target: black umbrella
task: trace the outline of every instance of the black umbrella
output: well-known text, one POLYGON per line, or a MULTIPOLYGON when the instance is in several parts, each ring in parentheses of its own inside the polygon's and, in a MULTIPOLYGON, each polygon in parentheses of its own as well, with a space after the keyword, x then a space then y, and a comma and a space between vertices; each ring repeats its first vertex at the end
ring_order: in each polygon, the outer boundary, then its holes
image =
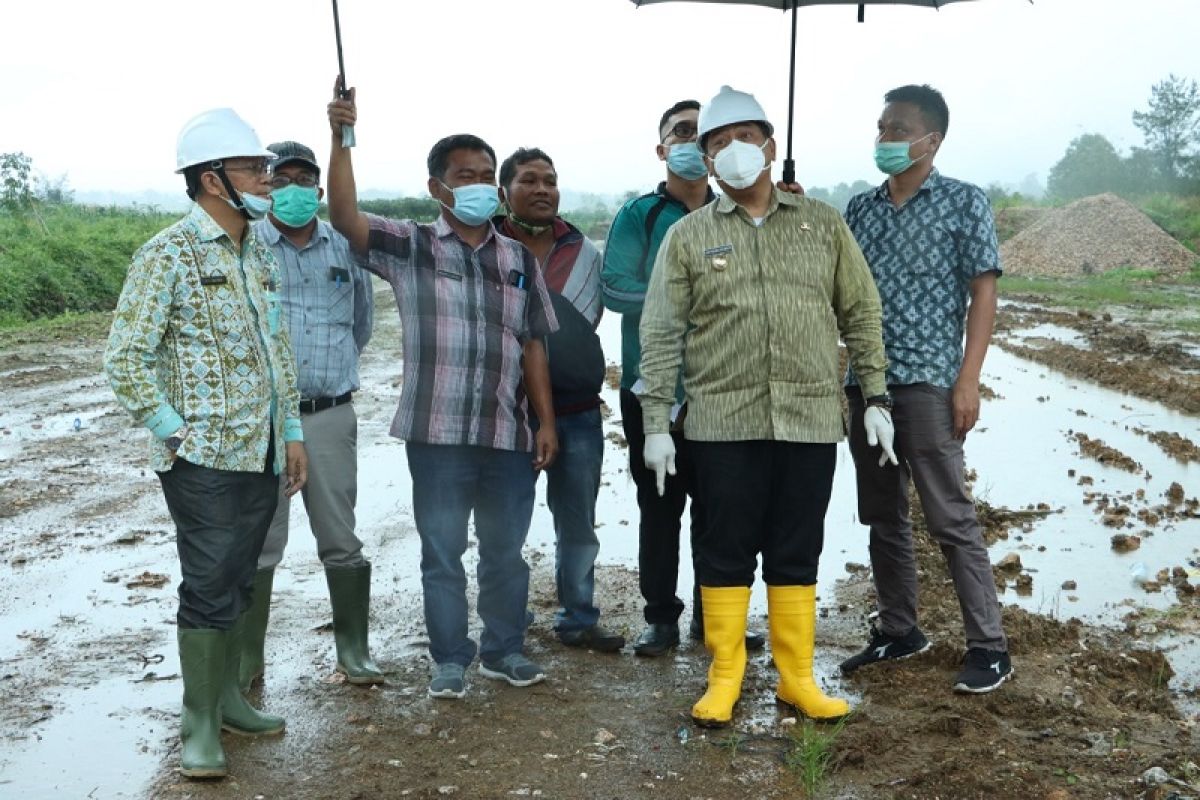
MULTIPOLYGON (((792 43, 790 59, 787 142, 786 158, 784 162, 783 181, 788 184, 795 182, 795 165, 792 155, 792 132, 794 109, 796 45, 797 32, 796 11, 800 6, 823 5, 838 5, 857 6, 858 22, 864 21, 865 5, 906 5, 930 7, 936 9, 953 2, 962 2, 967 0, 682 0, 689 2, 699 2, 744 5, 755 5, 784 10, 791 9, 791 37, 792 43)), ((637 6, 667 2, 677 2, 681 0, 630 0, 637 6)))

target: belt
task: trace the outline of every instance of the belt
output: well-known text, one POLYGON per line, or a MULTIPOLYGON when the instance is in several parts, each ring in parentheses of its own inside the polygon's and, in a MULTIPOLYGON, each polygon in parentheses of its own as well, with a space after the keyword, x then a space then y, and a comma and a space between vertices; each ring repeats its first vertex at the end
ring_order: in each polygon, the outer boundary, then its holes
POLYGON ((343 394, 332 398, 327 397, 323 398, 302 398, 299 402, 299 410, 301 414, 315 413, 340 405, 351 402, 352 398, 352 392, 348 391, 343 394))

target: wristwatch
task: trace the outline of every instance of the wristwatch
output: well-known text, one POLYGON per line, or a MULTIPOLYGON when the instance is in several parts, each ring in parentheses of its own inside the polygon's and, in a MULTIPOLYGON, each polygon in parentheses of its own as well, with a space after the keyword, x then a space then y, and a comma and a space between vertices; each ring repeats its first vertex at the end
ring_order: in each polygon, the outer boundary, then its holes
POLYGON ((173 452, 176 452, 182 444, 184 440, 188 435, 190 431, 186 424, 178 429, 175 433, 165 439, 164 443, 167 448, 173 452))
POLYGON ((893 409, 893 399, 890 393, 886 392, 882 394, 869 397, 864 400, 867 407, 880 407, 890 411, 893 409))

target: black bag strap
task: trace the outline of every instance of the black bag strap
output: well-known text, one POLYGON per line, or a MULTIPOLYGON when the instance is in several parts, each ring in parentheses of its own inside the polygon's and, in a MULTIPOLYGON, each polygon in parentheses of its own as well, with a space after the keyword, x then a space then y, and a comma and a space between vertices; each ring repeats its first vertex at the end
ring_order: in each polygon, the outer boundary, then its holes
POLYGON ((646 247, 641 261, 640 272, 643 280, 648 280, 648 263, 652 246, 653 231, 659 217, 669 201, 666 196, 660 194, 656 202, 647 213, 645 220, 644 231, 646 242, 646 247))

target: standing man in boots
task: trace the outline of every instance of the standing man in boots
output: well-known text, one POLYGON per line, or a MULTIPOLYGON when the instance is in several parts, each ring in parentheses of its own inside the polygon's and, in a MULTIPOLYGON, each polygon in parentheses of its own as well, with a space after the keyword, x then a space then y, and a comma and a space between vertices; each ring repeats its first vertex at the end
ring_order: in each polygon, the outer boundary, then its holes
POLYGON ((699 112, 698 142, 725 195, 676 223, 666 235, 650 284, 641 325, 645 460, 661 491, 676 467, 670 416, 680 369, 689 410, 685 431, 698 493, 706 507, 697 540, 696 570, 703 598, 706 646, 712 656, 707 691, 691 710, 694 721, 705 726, 727 726, 740 693, 746 662, 745 632, 752 584, 760 555, 767 592, 771 652, 780 677, 775 697, 811 719, 831 720, 849 713, 848 702, 824 695, 813 676, 817 571, 836 461, 836 444, 843 436, 838 344, 843 340, 872 405, 865 411, 867 438, 891 460, 891 423, 874 401, 884 393, 885 364, 879 299, 868 267, 847 226, 832 207, 771 185, 770 166, 775 158, 774 130, 754 96, 725 87, 699 112))
MULTIPOLYGON (((359 388, 358 359, 371 337, 373 316, 372 288, 368 274, 358 268, 344 237, 315 215, 324 193, 320 185, 320 168, 310 147, 288 140, 267 146, 277 157, 272 168, 272 210, 267 219, 255 223, 256 234, 272 248, 281 270, 280 298, 295 356, 301 415, 310 473, 302 497, 326 576, 333 618, 337 670, 352 684, 380 684, 384 677, 372 662, 368 645, 371 565, 362 554, 362 543, 354 531, 357 488, 357 421, 351 394, 359 388)), ((252 607, 249 611, 240 673, 243 691, 264 674, 264 648, 273 578, 288 541, 290 503, 282 495, 259 560, 252 607)))
MULTIPOLYGON (((888 361, 887 383, 892 398, 899 466, 880 465, 870 451, 855 414, 849 439, 857 473, 860 520, 870 527, 870 554, 879 614, 865 649, 840 664, 844 674, 875 663, 906 658, 928 649, 930 643, 917 624, 918 581, 909 508, 909 484, 915 484, 931 537, 943 551, 959 600, 966 633, 966 661, 952 684, 956 692, 978 694, 994 691, 1013 674, 986 543, 965 483, 963 442, 977 420, 980 407, 979 376, 990 341, 996 308, 996 285, 1001 269, 993 214, 985 192, 975 185, 941 175, 933 163, 947 132, 949 111, 943 96, 930 86, 907 85, 888 91, 879 123, 874 161, 888 177, 878 188, 852 197, 845 217, 869 263, 882 300, 888 361)), ((846 390, 852 410, 861 410, 865 401, 858 374, 851 372, 846 390)))
MULTIPOLYGON (((557 174, 551 158, 538 148, 520 148, 503 161, 499 173, 499 194, 509 213, 494 220, 497 232, 523 243, 536 258, 544 278, 560 329, 545 338, 559 447, 557 460, 547 469, 547 502, 553 516, 556 541, 555 574, 559 608, 555 621, 555 631, 562 644, 603 652, 616 652, 625 645, 624 637, 599 625, 600 612, 594 603, 595 563, 600 547, 595 528, 595 507, 601 480, 604 445, 599 392, 604 381, 605 359, 596 330, 602 313, 599 277, 602 258, 598 250, 585 235, 558 215, 559 195, 557 174)), ((536 431, 541 421, 531 420, 536 431)))
MULTIPOLYGON (((645 386, 638 373, 641 354, 639 327, 650 277, 664 236, 679 219, 716 198, 709 184, 709 172, 696 142, 699 101, 682 100, 669 107, 658 120, 656 154, 666 168, 666 177, 654 191, 628 201, 614 217, 606 245, 601 276, 604 306, 622 315, 622 373, 620 393, 621 414, 639 509, 639 585, 645 602, 644 615, 647 626, 633 644, 636 655, 660 656, 679 644, 678 620, 685 605, 676 595, 682 514, 690 495, 690 525, 693 553, 705 503, 693 490, 691 464, 683 434, 682 387, 677 388, 670 429, 677 449, 679 474, 667 477, 664 490, 658 489, 654 474, 646 468, 643 455, 643 409, 639 396, 645 386)), ((704 639, 701 595, 698 581, 694 586, 690 635, 696 639, 704 639)), ((747 647, 752 650, 764 647, 763 635, 747 632, 747 647)))
POLYGON ((252 708, 240 692, 239 675, 246 610, 251 606, 255 566, 276 507, 281 472, 289 497, 305 487, 306 466, 293 356, 278 299, 279 270, 268 246, 258 238, 250 222, 264 217, 270 207, 269 162, 275 155, 263 148, 255 132, 232 109, 214 109, 187 122, 177 141, 177 165, 194 205, 186 217, 153 237, 134 256, 115 312, 104 360, 105 370, 119 402, 150 434, 150 464, 157 474, 175 527, 182 580, 179 586, 178 639, 184 694, 181 721, 181 771, 187 777, 218 777, 228 774, 220 730, 251 736, 283 733, 285 721, 252 708))

